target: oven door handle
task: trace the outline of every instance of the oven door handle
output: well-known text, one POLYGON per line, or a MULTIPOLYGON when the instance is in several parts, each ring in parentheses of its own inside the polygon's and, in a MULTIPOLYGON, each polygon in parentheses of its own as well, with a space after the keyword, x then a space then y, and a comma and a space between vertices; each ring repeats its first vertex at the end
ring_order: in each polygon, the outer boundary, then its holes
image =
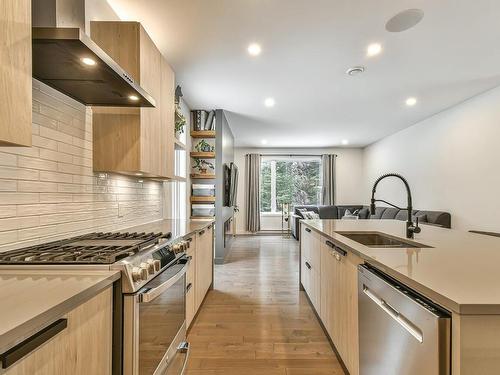
POLYGON ((170 278, 158 286, 145 292, 138 295, 139 299, 139 302, 144 303, 148 303, 154 300, 168 289, 184 276, 191 261, 188 256, 188 260, 178 272, 170 278))

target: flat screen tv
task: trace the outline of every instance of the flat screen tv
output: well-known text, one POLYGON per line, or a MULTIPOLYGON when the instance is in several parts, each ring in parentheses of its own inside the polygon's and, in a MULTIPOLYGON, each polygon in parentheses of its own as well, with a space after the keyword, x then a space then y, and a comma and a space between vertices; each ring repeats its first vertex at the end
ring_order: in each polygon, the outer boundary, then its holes
POLYGON ((237 197, 238 172, 238 168, 232 161, 229 165, 225 164, 224 167, 224 206, 231 207, 235 206, 237 197))

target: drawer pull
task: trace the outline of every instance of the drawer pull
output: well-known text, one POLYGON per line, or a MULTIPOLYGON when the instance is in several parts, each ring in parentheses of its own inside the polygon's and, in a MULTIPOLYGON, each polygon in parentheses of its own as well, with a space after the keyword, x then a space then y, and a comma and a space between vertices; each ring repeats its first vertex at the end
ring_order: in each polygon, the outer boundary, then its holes
POLYGON ((326 245, 332 248, 335 248, 335 246, 332 242, 327 240, 325 243, 326 243, 326 245))
POLYGON ((305 228, 305 231, 310 233, 311 231, 311 229, 307 228, 305 228))
POLYGON ((191 237, 190 237, 185 240, 188 242, 192 242, 193 238, 191 237))
POLYGON ((60 332, 67 328, 67 319, 60 319, 55 322, 35 334, 12 348, 6 352, 0 355, 0 358, 2 369, 6 369, 54 337, 60 332))
POLYGON ((204 235, 205 231, 206 230, 201 230, 199 233, 200 236, 204 235))
POLYGON ((189 292, 189 291, 192 287, 192 283, 189 283, 186 287, 186 293, 189 292))
POLYGON ((312 268, 310 264, 307 262, 305 262, 306 267, 309 269, 311 269, 312 268))

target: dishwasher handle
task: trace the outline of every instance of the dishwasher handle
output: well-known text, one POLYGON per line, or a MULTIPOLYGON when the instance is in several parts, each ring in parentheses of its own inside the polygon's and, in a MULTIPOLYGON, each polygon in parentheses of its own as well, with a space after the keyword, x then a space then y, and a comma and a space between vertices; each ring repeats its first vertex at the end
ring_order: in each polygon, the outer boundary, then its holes
POLYGON ((421 329, 394 308, 384 300, 378 296, 365 285, 363 285, 363 293, 375 303, 388 315, 400 325, 418 341, 423 344, 423 334, 421 329))

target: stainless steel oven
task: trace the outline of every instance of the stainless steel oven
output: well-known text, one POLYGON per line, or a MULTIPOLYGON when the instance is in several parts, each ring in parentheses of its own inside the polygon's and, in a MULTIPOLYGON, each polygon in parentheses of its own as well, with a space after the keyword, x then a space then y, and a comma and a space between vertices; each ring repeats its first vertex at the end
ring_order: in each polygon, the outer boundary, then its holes
POLYGON ((183 374, 189 353, 189 345, 185 340, 186 336, 185 305, 186 281, 186 270, 190 261, 189 257, 183 256, 170 265, 136 292, 123 295, 123 358, 123 375, 178 375, 183 374))

